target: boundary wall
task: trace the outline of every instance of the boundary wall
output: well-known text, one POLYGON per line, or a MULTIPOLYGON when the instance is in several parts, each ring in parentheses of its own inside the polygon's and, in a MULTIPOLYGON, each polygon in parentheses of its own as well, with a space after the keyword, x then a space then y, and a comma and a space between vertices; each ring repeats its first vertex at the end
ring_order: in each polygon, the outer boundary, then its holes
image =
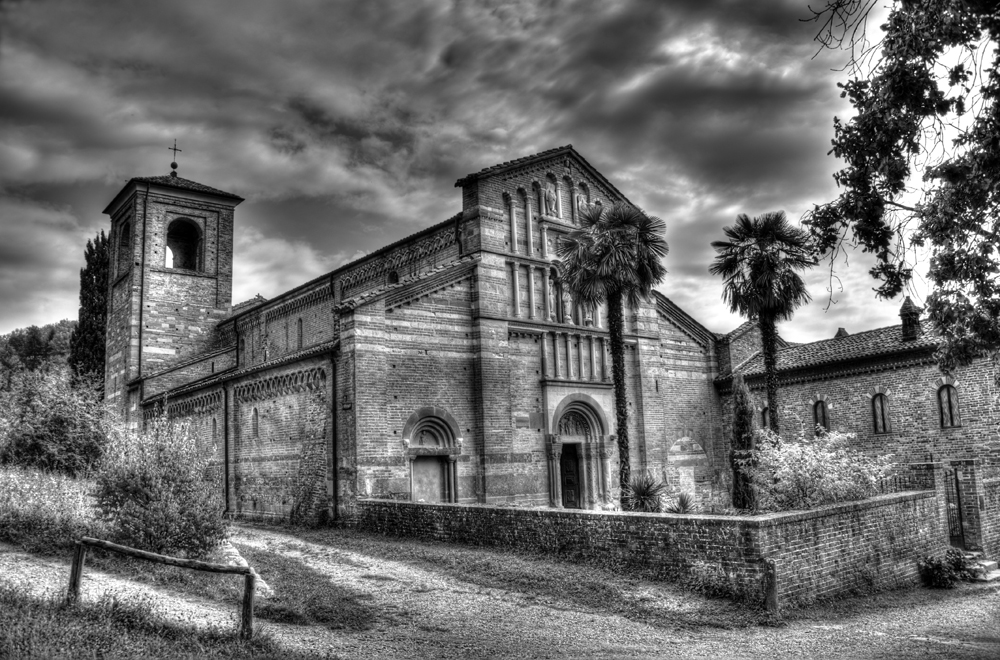
POLYGON ((808 511, 750 516, 685 515, 518 508, 459 504, 428 504, 368 499, 359 500, 351 525, 365 531, 442 541, 541 553, 639 571, 651 577, 677 579, 691 587, 712 594, 728 596, 777 609, 804 605, 816 600, 913 584, 918 580, 917 560, 927 555, 944 553, 948 543, 936 490, 926 490, 884 495, 861 501, 827 506, 808 511))

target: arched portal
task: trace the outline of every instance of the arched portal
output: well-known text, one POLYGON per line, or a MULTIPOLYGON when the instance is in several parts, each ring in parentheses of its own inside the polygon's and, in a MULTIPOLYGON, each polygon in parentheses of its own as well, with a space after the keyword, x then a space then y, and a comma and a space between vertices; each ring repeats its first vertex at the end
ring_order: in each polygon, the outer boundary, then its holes
POLYGON ((568 395, 557 407, 554 416, 554 428, 557 432, 550 437, 549 458, 550 501, 552 506, 568 508, 595 508, 598 503, 607 501, 610 489, 610 446, 606 420, 600 405, 591 397, 581 394, 568 395))
POLYGON ((461 453, 462 439, 459 435, 459 427, 456 420, 447 410, 434 406, 428 406, 415 411, 406 421, 403 431, 403 443, 410 467, 410 501, 431 503, 458 501, 457 484, 457 456, 461 453))

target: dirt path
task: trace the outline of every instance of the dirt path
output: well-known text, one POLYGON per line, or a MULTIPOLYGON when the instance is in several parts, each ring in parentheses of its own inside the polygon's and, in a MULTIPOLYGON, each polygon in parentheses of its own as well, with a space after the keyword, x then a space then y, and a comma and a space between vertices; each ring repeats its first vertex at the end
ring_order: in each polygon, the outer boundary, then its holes
MULTIPOLYGON (((572 593, 573 571, 579 572, 581 589, 591 589, 594 570, 535 559, 516 560, 538 572, 523 577, 490 575, 490 567, 510 571, 509 555, 430 544, 419 561, 403 552, 394 560, 394 550, 415 542, 384 540, 343 542, 335 530, 303 533, 266 529, 239 529, 232 541, 247 554, 264 553, 301 564, 332 584, 365 619, 364 624, 339 629, 264 622, 282 645, 343 658, 804 658, 1000 658, 1000 586, 968 585, 953 591, 912 590, 853 600, 801 612, 781 627, 735 625, 727 628, 727 621, 741 621, 738 610, 725 601, 711 601, 686 594, 669 584, 630 581, 612 574, 601 576, 603 584, 622 589, 632 601, 625 609, 617 599, 588 599, 586 593, 572 593), (451 555, 468 564, 472 559, 487 567, 479 575, 448 566, 451 555), (548 572, 560 576, 556 593, 541 583, 548 572)), ((127 582, 114 576, 88 570, 83 583, 83 598, 96 598, 107 588, 136 597, 147 594, 166 617, 195 625, 235 625, 236 609, 230 605, 127 582)), ((37 557, 0 545, 0 581, 20 583, 37 595, 62 592, 68 579, 69 562, 37 557)), ((278 582, 271 583, 280 599, 278 582)))

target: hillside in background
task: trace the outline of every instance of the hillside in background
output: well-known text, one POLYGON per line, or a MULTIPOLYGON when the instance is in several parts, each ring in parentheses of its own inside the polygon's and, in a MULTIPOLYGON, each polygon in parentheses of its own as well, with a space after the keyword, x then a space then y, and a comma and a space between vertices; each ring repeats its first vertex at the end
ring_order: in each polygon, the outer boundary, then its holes
POLYGON ((67 367, 70 350, 70 338, 77 322, 73 320, 65 319, 56 323, 17 329, 6 335, 0 335, 0 370, 9 369, 19 366, 24 366, 33 370, 46 363, 60 367, 67 367))

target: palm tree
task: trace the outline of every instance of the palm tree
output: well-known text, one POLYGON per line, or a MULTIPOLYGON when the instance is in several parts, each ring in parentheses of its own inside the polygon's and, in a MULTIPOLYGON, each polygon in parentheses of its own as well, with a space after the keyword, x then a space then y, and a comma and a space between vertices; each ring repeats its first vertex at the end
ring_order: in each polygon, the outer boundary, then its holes
POLYGON ((758 323, 761 334, 770 428, 779 433, 779 415, 776 372, 777 322, 791 319, 795 310, 811 299, 798 272, 817 264, 816 254, 808 233, 789 224, 783 211, 766 213, 752 219, 743 213, 738 216, 735 225, 724 229, 729 241, 716 241, 711 244, 718 254, 710 269, 711 274, 723 276, 725 282, 723 297, 732 311, 758 323))
POLYGON ((669 249, 664 237, 666 225, 661 219, 649 216, 629 204, 617 203, 607 208, 594 205, 580 214, 580 228, 564 236, 557 246, 560 279, 580 304, 591 307, 607 301, 619 460, 619 477, 623 507, 628 505, 626 496, 630 480, 628 425, 624 353, 623 302, 634 308, 638 306, 640 298, 648 298, 652 288, 662 280, 666 271, 661 261, 669 249))

